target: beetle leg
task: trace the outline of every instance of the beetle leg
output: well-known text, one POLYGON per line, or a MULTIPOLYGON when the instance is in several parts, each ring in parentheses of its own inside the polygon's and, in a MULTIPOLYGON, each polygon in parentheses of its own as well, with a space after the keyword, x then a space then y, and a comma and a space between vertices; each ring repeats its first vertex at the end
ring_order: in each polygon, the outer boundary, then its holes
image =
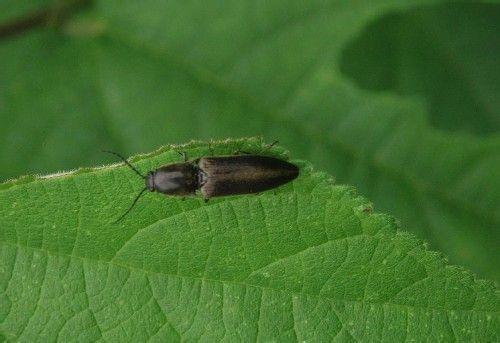
POLYGON ((214 150, 212 146, 212 141, 211 139, 208 143, 208 147, 210 154, 210 156, 214 156, 214 150))
POLYGON ((274 142, 270 144, 269 148, 273 147, 274 145, 279 144, 279 140, 275 140, 274 142))
POLYGON ((183 157, 183 162, 187 162, 187 154, 184 150, 183 152, 176 151, 177 153, 183 157))
MULTIPOLYGON (((262 149, 260 153, 265 153, 269 150, 274 146, 280 142, 277 140, 276 140, 270 144, 267 145, 262 149)), ((237 150, 233 152, 234 155, 238 155, 243 154, 251 155, 252 153, 245 151, 241 150, 237 150)))
POLYGON ((274 146, 280 142, 277 140, 276 140, 270 144, 266 145, 264 149, 263 148, 262 152, 265 152, 269 150, 274 146))

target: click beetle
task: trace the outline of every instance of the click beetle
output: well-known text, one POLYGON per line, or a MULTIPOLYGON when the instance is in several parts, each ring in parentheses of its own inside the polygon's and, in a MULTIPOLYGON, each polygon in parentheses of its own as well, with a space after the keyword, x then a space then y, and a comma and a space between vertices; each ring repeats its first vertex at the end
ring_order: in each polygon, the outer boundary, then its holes
POLYGON ((259 193, 260 192, 275 188, 291 181, 299 175, 299 170, 296 165, 274 157, 250 154, 203 157, 188 161, 184 155, 184 162, 164 165, 144 175, 118 153, 110 151, 104 151, 117 156, 138 175, 145 180, 145 186, 136 197, 130 207, 117 221, 119 221, 128 214, 145 191, 158 192, 166 195, 179 196, 195 195, 198 190, 206 201, 213 197, 259 193))

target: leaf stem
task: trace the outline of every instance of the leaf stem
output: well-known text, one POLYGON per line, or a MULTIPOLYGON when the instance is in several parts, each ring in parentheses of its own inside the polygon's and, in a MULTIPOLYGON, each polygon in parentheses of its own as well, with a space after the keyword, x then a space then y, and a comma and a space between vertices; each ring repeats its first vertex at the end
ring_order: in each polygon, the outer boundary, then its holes
POLYGON ((20 35, 25 32, 38 27, 49 26, 55 26, 59 25, 73 13, 91 4, 92 0, 74 0, 72 1, 62 1, 48 7, 39 9, 26 14, 23 16, 4 23, 0 23, 0 40, 7 39, 20 35))

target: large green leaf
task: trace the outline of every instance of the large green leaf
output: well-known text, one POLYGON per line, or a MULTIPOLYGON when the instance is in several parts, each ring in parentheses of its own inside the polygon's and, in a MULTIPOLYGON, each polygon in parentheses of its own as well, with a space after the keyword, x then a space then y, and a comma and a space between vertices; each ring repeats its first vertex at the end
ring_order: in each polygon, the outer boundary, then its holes
POLYGON ((439 1, 429 1, 424 9, 422 1, 401 1, 380 0, 360 2, 314 1, 302 2, 276 1, 259 3, 233 2, 222 5, 215 1, 187 5, 183 2, 144 1, 140 2, 96 1, 90 12, 69 22, 59 31, 40 29, 22 38, 8 40, 0 44, 0 114, 2 122, 0 134, 6 143, 0 147, 1 179, 21 174, 74 168, 104 160, 97 151, 110 147, 128 153, 148 150, 167 142, 180 142, 194 138, 210 138, 262 134, 270 140, 277 139, 291 148, 296 156, 308 159, 333 174, 341 182, 355 185, 381 208, 400 218, 405 226, 446 254, 451 261, 469 266, 482 275, 499 280, 498 251, 500 216, 500 141, 496 116, 499 111, 495 88, 499 68, 491 35, 485 34, 498 16, 498 4, 441 6, 439 1), (370 56, 372 46, 362 43, 374 34, 391 64, 385 69, 376 69, 378 55, 368 60, 364 69, 353 69, 365 55, 370 56), (374 77, 368 84, 361 75, 379 75, 388 70, 396 75, 388 87, 376 85, 381 78, 374 77), (396 37, 377 35, 386 28, 402 34, 396 37), (412 51, 408 42, 420 42, 412 51), (433 59, 435 50, 446 52, 433 59), (410 22, 398 32, 400 22, 410 22), (461 48, 468 39, 474 43, 461 48), (468 130, 474 134, 465 134, 459 130, 468 130), (457 20, 450 19, 457 10, 457 20))
POLYGON ((500 16, 500 6, 493 4, 458 3, 451 5, 429 6, 402 13, 393 12, 373 22, 365 28, 360 36, 349 43, 342 57, 341 66, 344 72, 364 88, 377 91, 389 90, 408 96, 424 98, 426 104, 430 123, 441 130, 466 132, 482 135, 496 133, 500 130, 499 101, 497 95, 500 91, 500 69, 496 58, 500 53, 500 45, 492 44, 498 35, 497 23, 500 16))
MULTIPOLYGON (((364 341, 385 340, 494 341, 499 339, 499 296, 492 282, 476 281, 469 272, 447 265, 438 254, 428 251, 422 243, 410 235, 399 231, 391 217, 372 213, 372 206, 348 187, 335 185, 327 175, 314 172, 306 162, 294 161, 302 167, 298 180, 277 189, 257 195, 212 199, 207 205, 200 198, 180 199, 149 193, 120 224, 111 224, 128 206, 136 192, 143 187, 142 180, 126 167, 116 165, 39 178, 31 177, 4 183, 0 190, 1 245, 0 304, 0 331, 5 339, 27 341, 77 340, 136 341, 221 340, 315 340, 364 341)), ((179 155, 171 148, 163 148, 151 154, 131 159, 143 171, 167 162, 179 161, 179 155)), ((229 154, 238 148, 261 153, 263 146, 259 139, 211 144, 217 154, 229 154)), ((209 150, 206 143, 194 143, 175 149, 185 151, 193 158, 207 154, 209 150)), ((283 157, 283 151, 274 149, 266 153, 283 157)))

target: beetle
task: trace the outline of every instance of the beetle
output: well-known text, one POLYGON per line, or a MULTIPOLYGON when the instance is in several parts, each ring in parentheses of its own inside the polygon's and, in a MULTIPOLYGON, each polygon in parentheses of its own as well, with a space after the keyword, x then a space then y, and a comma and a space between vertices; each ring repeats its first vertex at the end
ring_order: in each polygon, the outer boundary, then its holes
POLYGON ((144 175, 118 153, 111 151, 103 151, 115 155, 119 158, 138 175, 145 180, 145 186, 137 196, 129 208, 116 222, 120 221, 130 212, 143 193, 147 190, 173 196, 183 196, 195 195, 198 190, 206 201, 213 197, 248 194, 253 194, 275 188, 291 181, 299 175, 299 169, 296 165, 274 157, 250 154, 203 157, 188 161, 184 152, 184 162, 168 164, 151 171, 144 175))

